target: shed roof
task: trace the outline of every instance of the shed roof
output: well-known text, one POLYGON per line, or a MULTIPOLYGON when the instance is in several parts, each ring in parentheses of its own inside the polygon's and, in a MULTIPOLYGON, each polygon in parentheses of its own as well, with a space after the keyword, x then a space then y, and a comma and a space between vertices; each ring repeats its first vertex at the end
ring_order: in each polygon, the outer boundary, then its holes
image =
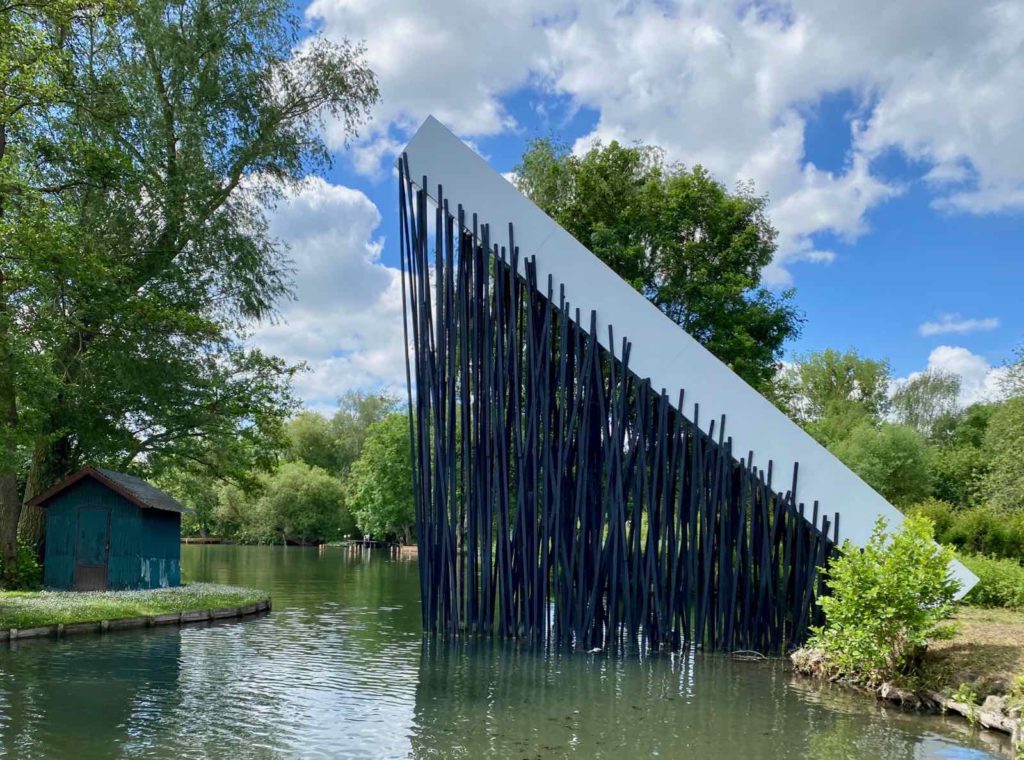
POLYGON ((139 477, 102 468, 85 467, 31 500, 29 505, 46 506, 61 493, 84 478, 90 477, 119 494, 124 498, 140 507, 180 513, 191 513, 190 509, 186 508, 171 496, 139 477))

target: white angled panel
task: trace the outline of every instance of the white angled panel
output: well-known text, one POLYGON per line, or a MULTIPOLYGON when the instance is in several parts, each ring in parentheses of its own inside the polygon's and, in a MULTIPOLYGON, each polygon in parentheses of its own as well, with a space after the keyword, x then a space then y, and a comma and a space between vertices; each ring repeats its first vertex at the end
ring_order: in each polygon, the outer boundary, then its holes
MULTIPOLYGON (((702 427, 724 414, 726 419, 725 435, 733 439, 733 451, 743 456, 753 450, 755 465, 765 470, 772 460, 777 490, 788 491, 794 463, 800 463, 796 500, 809 506, 817 499, 824 514, 840 513, 839 537, 863 546, 878 516, 884 516, 892 528, 902 523, 902 514, 803 430, 643 297, 514 187, 434 118, 429 116, 406 148, 411 178, 418 183, 426 175, 428 195, 435 196, 439 183, 448 202, 462 204, 468 214, 476 214, 480 222, 490 224, 494 242, 506 241, 508 223, 512 223, 520 257, 536 257, 538 282, 543 290, 550 274, 556 288, 564 284, 567 301, 581 312, 584 327, 589 329, 590 311, 596 311, 598 321, 597 340, 608 349, 608 325, 612 326, 617 344, 625 336, 632 344, 628 367, 639 376, 649 378, 655 390, 665 389, 674 406, 680 388, 685 390, 684 416, 692 420, 694 404, 699 404, 702 427)), ((977 578, 956 560, 951 565, 951 574, 962 581, 961 595, 977 583, 977 578)))

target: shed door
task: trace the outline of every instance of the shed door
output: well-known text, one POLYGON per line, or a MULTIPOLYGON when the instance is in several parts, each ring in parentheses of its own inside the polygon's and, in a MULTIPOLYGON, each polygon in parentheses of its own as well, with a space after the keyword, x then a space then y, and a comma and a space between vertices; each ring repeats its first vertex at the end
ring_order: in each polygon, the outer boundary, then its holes
POLYGON ((107 564, 109 549, 109 510, 100 508, 84 507, 78 511, 78 530, 76 552, 75 585, 76 590, 105 590, 107 586, 107 564))

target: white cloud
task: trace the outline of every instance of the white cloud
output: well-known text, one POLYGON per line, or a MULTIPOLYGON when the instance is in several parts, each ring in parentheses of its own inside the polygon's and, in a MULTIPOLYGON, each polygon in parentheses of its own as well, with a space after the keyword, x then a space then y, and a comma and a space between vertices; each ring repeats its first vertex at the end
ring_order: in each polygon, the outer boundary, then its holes
POLYGON ((1024 207, 1024 99, 1012 95, 1024 91, 1024 7, 1018 0, 896 2, 877 0, 849 3, 797 0, 781 5, 764 2, 568 0, 437 0, 314 0, 307 12, 331 36, 366 39, 369 62, 380 77, 383 98, 366 139, 355 146, 355 166, 369 175, 398 151, 412 129, 431 111, 463 136, 487 136, 519 129, 502 99, 527 85, 598 111, 598 124, 579 144, 594 138, 649 141, 664 146, 670 158, 705 165, 726 182, 749 178, 772 198, 771 214, 780 232, 779 255, 765 275, 776 284, 788 282, 794 261, 830 262, 836 252, 817 246, 814 235, 827 232, 849 242, 868 230, 868 211, 904 189, 872 172, 872 159, 894 149, 918 164, 936 206, 952 211, 980 213, 1024 207), (806 161, 806 121, 827 94, 850 92, 858 104, 846 117, 851 143, 843 165, 831 172, 806 161))
MULTIPOLYGON (((949 372, 959 376, 961 381, 959 404, 964 407, 977 402, 998 400, 1002 397, 1001 380, 1006 372, 1005 367, 994 367, 983 357, 973 353, 964 347, 945 345, 941 345, 932 350, 928 359, 927 369, 949 372)), ((897 379, 895 388, 920 375, 920 372, 914 372, 905 378, 897 379)))
POLYGON ((311 407, 324 410, 333 408, 338 397, 349 389, 384 387, 404 394, 405 380, 404 347, 399 270, 379 263, 382 241, 374 236, 381 219, 377 207, 361 192, 311 176, 302 188, 285 199, 271 215, 271 234, 288 244, 296 273, 295 300, 281 304, 281 318, 277 323, 261 325, 251 337, 254 344, 292 362, 306 361, 311 371, 298 376, 295 392, 311 407))
POLYGON ((930 321, 923 323, 919 326, 919 333, 926 337, 944 334, 963 334, 980 331, 994 330, 1000 326, 1000 320, 994 317, 984 318, 964 318, 959 314, 953 313, 940 315, 938 321, 930 321))
POLYGON ((907 30, 907 38, 886 64, 886 76, 881 84, 881 97, 859 136, 859 147, 873 154, 894 147, 931 167, 928 178, 951 184, 935 201, 935 205, 950 210, 977 213, 1024 208, 1024 155, 1019 149, 1024 121, 1024 99, 1015 96, 1024 86, 1024 6, 1019 1, 976 3, 901 4, 918 26, 907 30))
MULTIPOLYGON (((312 0, 305 14, 321 26, 326 36, 366 41, 367 61, 378 76, 381 94, 367 138, 356 144, 357 168, 365 171, 373 160, 394 156, 404 144, 404 138, 431 113, 463 136, 487 136, 511 130, 517 125, 501 101, 502 95, 527 83, 535 63, 534 55, 544 47, 542 21, 557 12, 557 6, 543 0, 508 0, 499 3, 461 0, 427 3, 416 0, 312 0)), ((337 148, 343 143, 344 133, 335 125, 328 130, 328 140, 337 148)))

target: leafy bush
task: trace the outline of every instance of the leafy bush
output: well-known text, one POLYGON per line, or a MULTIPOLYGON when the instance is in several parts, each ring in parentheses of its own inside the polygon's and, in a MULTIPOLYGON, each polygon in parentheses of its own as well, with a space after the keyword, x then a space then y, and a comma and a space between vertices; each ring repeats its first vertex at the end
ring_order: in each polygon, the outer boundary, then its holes
POLYGON ((964 555, 959 558, 980 580, 965 598, 966 602, 987 607, 1001 607, 1024 608, 1024 566, 1015 560, 990 557, 979 555, 964 555))
POLYGON ((1005 513, 1024 511, 1024 469, 1020 466, 1024 458, 1024 395, 1006 400, 994 408, 986 431, 984 447, 989 458, 990 466, 980 484, 980 493, 987 503, 1005 513))
POLYGON ((934 499, 929 499, 912 507, 910 512, 928 517, 934 522, 936 539, 941 543, 949 544, 964 552, 1004 557, 1019 560, 1024 559, 1024 512, 1006 514, 986 506, 958 510, 948 503, 934 499))
POLYGON ((825 615, 825 625, 814 629, 809 646, 824 652, 832 675, 845 675, 870 684, 875 684, 906 672, 908 663, 917 650, 938 632, 938 624, 951 614, 957 582, 948 576, 947 567, 953 555, 952 549, 934 544, 932 523, 922 516, 909 516, 894 534, 886 534, 886 521, 881 518, 876 522, 871 538, 861 551, 847 540, 825 570, 825 583, 832 593, 819 601, 825 615))
POLYGON ((938 498, 956 505, 967 506, 975 499, 978 486, 988 469, 989 458, 984 450, 977 446, 951 444, 935 448, 931 463, 933 478, 933 493, 938 498))
POLYGON ((245 544, 279 544, 287 542, 311 543, 336 540, 355 531, 355 522, 345 505, 342 482, 321 468, 311 466, 299 461, 283 462, 274 472, 259 477, 254 488, 247 491, 230 484, 218 488, 218 501, 213 517, 220 532, 245 544))
MULTIPOLYGON (((43 573, 42 567, 37 560, 35 545, 19 537, 16 558, 16 568, 10 581, 6 583, 4 587, 10 590, 35 590, 42 587, 43 573)), ((0 558, 0 579, 7 577, 2 558, 0 558)))
POLYGON ((846 438, 830 446, 832 452, 866 482, 896 506, 908 505, 920 501, 931 493, 932 484, 931 465, 931 451, 922 435, 912 428, 900 425, 884 424, 877 428, 873 424, 866 422, 854 428, 846 438))

